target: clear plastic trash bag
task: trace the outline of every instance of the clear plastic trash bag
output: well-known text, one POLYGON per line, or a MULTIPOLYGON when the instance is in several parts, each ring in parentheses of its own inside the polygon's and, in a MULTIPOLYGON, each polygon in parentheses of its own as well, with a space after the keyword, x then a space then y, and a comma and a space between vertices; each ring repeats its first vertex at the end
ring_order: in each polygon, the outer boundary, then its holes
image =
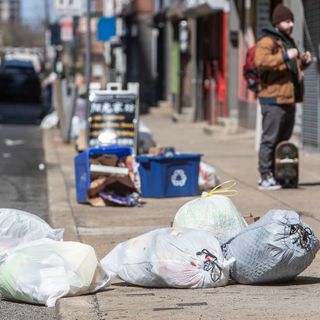
POLYGON ((215 167, 212 166, 202 161, 200 162, 199 171, 199 175, 198 182, 199 188, 202 192, 203 191, 214 188, 215 187, 220 184, 220 179, 217 174, 215 167))
POLYGON ((64 229, 54 229, 49 226, 46 222, 39 217, 33 214, 23 211, 15 209, 7 208, 0 208, 0 252, 9 248, 11 248, 19 244, 43 238, 49 238, 53 240, 62 240, 64 229))
POLYGON ((229 277, 229 267, 233 260, 228 261, 223 258, 219 242, 215 238, 212 233, 204 231, 180 228, 165 228, 152 231, 117 245, 114 249, 101 260, 102 267, 109 273, 110 272, 119 277, 123 280, 132 284, 149 287, 203 288, 223 286, 227 284, 229 277))
POLYGON ((173 227, 182 227, 191 228, 209 231, 221 242, 222 242, 237 234, 247 226, 246 222, 229 197, 222 195, 213 195, 211 196, 203 196, 185 203, 178 211, 175 216, 173 223, 173 227))
POLYGON ((48 239, 41 239, 17 246, 0 254, 0 293, 9 300, 20 301, 37 304, 44 304, 50 307, 54 307, 57 299, 66 296, 74 296, 94 292, 107 286, 111 282, 111 278, 101 267, 98 261, 94 250, 91 246, 77 242, 60 242, 48 239))

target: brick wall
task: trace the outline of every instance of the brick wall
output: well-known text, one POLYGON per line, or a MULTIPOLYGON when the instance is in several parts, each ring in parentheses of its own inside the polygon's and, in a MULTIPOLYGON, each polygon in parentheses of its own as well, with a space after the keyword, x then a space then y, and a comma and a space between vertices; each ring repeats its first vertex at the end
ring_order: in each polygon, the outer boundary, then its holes
POLYGON ((152 13, 153 11, 153 1, 151 0, 133 0, 133 7, 136 12, 141 14, 142 13, 152 13))

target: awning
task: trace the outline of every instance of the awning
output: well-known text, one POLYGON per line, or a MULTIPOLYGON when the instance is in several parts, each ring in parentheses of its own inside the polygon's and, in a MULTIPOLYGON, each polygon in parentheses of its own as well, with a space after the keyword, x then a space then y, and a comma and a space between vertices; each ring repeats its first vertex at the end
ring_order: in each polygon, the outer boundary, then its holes
POLYGON ((229 12, 230 3, 226 0, 188 0, 186 3, 187 5, 183 13, 187 16, 192 17, 202 16, 206 15, 211 14, 214 12, 220 11, 229 12))

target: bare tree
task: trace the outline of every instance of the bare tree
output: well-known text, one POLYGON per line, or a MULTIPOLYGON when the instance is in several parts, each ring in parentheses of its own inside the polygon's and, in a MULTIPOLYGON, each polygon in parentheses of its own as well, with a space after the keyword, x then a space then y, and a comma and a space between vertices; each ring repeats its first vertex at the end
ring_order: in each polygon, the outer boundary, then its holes
POLYGON ((18 23, 12 24, 9 23, 5 24, 1 24, 0 27, 2 38, 2 46, 19 47, 43 47, 45 42, 45 30, 44 25, 41 25, 36 28, 26 24, 18 23))

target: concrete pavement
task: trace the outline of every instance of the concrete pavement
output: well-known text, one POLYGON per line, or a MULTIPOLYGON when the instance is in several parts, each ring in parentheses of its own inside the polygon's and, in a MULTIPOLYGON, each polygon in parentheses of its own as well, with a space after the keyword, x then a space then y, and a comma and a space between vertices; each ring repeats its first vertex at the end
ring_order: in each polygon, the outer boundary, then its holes
MULTIPOLYGON (((312 265, 293 283, 284 285, 256 286, 232 285, 221 288, 200 290, 164 289, 149 289, 132 286, 117 280, 106 291, 91 295, 61 299, 57 305, 57 317, 62 320, 103 319, 238 319, 250 318, 255 319, 319 319, 319 310, 318 299, 320 288, 320 259, 318 255, 312 265)), ((222 128, 213 127, 208 134, 203 123, 172 122, 170 112, 163 108, 153 110, 151 114, 141 117, 153 133, 155 140, 162 146, 174 146, 178 152, 204 153, 203 161, 215 166, 222 181, 232 179, 237 181, 238 195, 232 198, 235 204, 244 215, 251 213, 255 216, 261 216, 270 209, 281 208, 302 211, 304 221, 310 225, 318 236, 320 236, 320 214, 319 209, 320 173, 319 166, 320 154, 301 154, 300 174, 302 186, 298 189, 291 189, 269 192, 265 192, 257 190, 257 158, 254 149, 254 132, 246 131, 230 134, 222 128)), ((191 198, 146 199, 146 205, 141 208, 120 208, 114 207, 96 208, 76 203, 75 192, 73 158, 76 154, 74 146, 63 144, 59 133, 55 130, 44 131, 44 143, 46 156, 49 198, 50 222, 53 227, 65 227, 65 240, 76 240, 92 245, 100 259, 118 243, 153 229, 170 225, 178 208, 191 198)))

